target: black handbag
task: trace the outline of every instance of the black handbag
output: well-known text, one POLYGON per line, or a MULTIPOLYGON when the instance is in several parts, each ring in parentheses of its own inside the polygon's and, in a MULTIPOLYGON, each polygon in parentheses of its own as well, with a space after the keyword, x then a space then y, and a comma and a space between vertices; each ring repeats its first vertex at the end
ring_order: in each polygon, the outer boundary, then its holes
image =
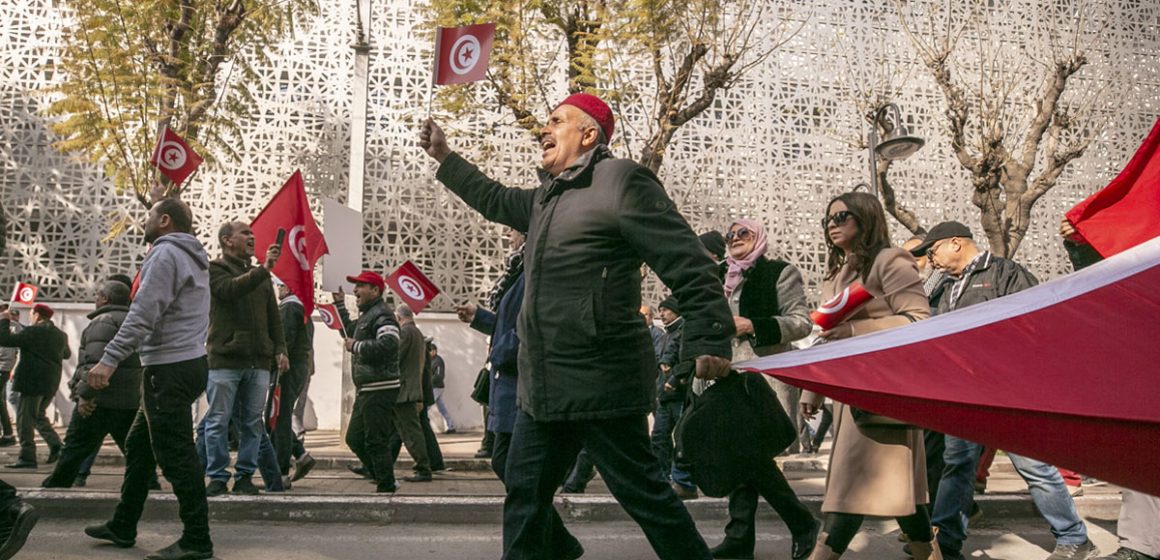
POLYGON ((486 367, 481 369, 474 383, 473 391, 470 396, 476 402, 482 405, 487 406, 489 402, 490 382, 490 378, 491 370, 486 367))
POLYGON ((712 497, 724 497, 746 481, 751 471, 771 461, 793 443, 797 436, 791 420, 762 374, 734 372, 710 386, 686 408, 675 430, 677 467, 687 470, 703 493, 712 497))

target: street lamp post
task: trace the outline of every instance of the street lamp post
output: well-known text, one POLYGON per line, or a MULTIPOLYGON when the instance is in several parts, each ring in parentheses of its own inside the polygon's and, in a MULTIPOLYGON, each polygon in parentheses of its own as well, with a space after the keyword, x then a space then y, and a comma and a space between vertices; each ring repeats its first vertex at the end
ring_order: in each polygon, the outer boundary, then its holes
POLYGON ((916 152, 924 146, 925 142, 922 138, 910 135, 902 120, 899 107, 893 103, 889 103, 876 110, 869 134, 869 159, 871 182, 873 193, 877 198, 880 194, 880 188, 877 170, 877 161, 879 157, 889 161, 905 159, 916 152), (886 138, 879 142, 878 129, 880 125, 885 132, 886 138))

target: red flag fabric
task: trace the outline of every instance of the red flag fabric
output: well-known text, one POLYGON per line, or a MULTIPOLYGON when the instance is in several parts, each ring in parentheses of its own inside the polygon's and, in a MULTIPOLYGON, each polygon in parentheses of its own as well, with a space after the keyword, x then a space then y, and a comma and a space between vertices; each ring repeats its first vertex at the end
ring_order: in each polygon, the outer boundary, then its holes
POLYGON ((203 162, 203 158, 189 147, 187 143, 178 135, 166 126, 161 135, 149 162, 175 184, 179 185, 203 162))
POLYGON ((873 299, 873 295, 868 292, 860 281, 855 281, 841 292, 835 295, 831 300, 826 302, 810 314, 811 320, 823 330, 829 330, 841 323, 844 319, 856 311, 865 303, 873 299))
POLYGON ((408 260, 394 272, 385 279, 385 283, 417 314, 423 309, 441 292, 418 268, 414 263, 408 260))
POLYGON ((439 28, 436 37, 436 58, 434 66, 434 83, 440 85, 466 83, 485 79, 496 26, 493 22, 453 28, 439 28))
POLYGON ((1160 345, 1155 344, 1160 308, 1160 239, 1155 239, 1075 273, 1005 297, 902 327, 737 364, 738 369, 759 371, 848 404, 993 447, 1019 453, 1153 495, 1160 495, 1160 452, 1160 410, 1154 399, 1160 392, 1160 376, 1155 375, 1160 358, 1160 345))
POLYGON ((1082 238, 1104 257, 1109 257, 1160 235, 1160 119, 1158 119, 1145 141, 1121 173, 1109 184, 1067 212, 1066 217, 1082 238))
POLYGON ((281 256, 272 272, 303 302, 306 320, 311 316, 314 306, 314 265, 321 256, 329 252, 326 242, 312 215, 306 196, 303 179, 297 169, 251 224, 255 239, 255 253, 259 262, 264 262, 268 247, 276 241, 278 229, 286 230, 281 256))
POLYGON ((334 304, 316 304, 315 309, 318 313, 324 325, 343 334, 345 338, 345 333, 342 321, 338 311, 334 304))
POLYGON ((274 430, 280 413, 281 399, 281 385, 275 385, 271 393, 271 403, 269 416, 267 420, 267 430, 274 430))
POLYGON ((17 282, 10 302, 31 306, 35 303, 35 299, 38 292, 38 288, 37 286, 21 282, 17 282))

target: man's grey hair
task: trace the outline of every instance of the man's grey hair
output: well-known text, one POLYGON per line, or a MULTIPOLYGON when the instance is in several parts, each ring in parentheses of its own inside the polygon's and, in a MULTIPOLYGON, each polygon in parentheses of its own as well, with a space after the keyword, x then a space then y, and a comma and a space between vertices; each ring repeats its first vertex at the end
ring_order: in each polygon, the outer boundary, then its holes
POLYGON ((399 305, 396 309, 396 314, 401 318, 409 319, 414 320, 414 312, 408 305, 404 303, 399 305))
POLYGON ((105 297, 109 305, 118 305, 127 306, 130 302, 130 287, 119 281, 108 281, 99 289, 98 294, 105 297))
POLYGON ((593 128, 598 132, 597 141, 598 144, 607 144, 608 140, 601 125, 591 116, 581 110, 581 123, 580 125, 581 129, 593 128))

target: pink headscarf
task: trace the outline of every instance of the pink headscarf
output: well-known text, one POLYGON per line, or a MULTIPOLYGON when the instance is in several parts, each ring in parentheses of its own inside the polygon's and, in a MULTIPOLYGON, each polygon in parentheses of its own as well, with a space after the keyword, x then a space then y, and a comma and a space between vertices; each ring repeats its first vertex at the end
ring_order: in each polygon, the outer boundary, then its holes
POLYGON ((741 282, 743 273, 750 268, 761 258, 765 255, 768 247, 765 229, 760 223, 749 219, 738 219, 729 226, 730 231, 735 226, 739 225, 751 231, 754 238, 754 245, 750 253, 740 260, 734 259, 731 255, 727 256, 728 269, 724 285, 725 296, 729 297, 741 282))

